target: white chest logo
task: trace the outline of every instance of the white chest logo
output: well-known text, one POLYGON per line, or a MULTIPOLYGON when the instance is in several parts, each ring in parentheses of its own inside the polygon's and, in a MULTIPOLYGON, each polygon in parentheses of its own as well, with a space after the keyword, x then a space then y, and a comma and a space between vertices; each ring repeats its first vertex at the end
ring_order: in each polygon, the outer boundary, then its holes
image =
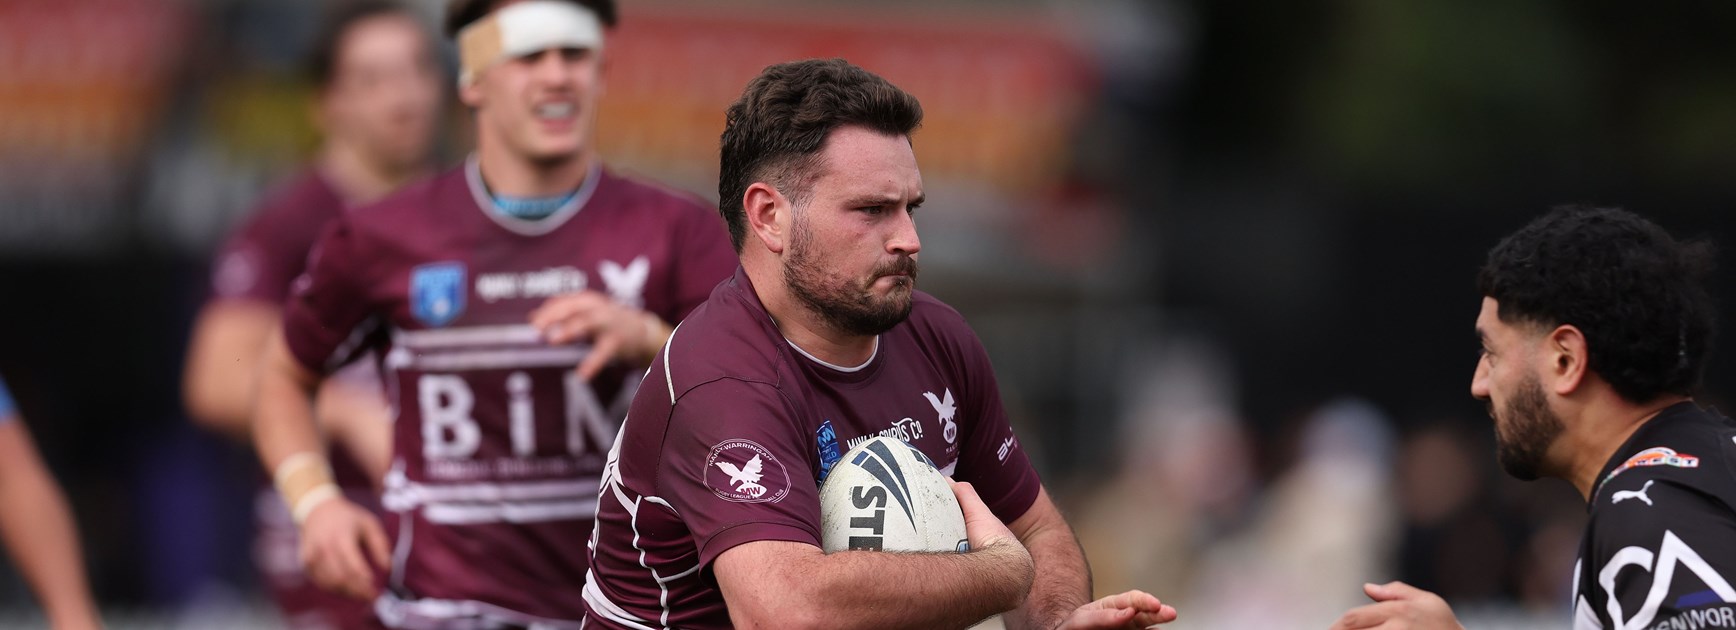
POLYGON ((1652 501, 1646 493, 1655 481, 1653 480, 1647 480, 1640 490, 1628 491, 1617 491, 1612 496, 1612 504, 1621 502, 1628 499, 1638 498, 1649 506, 1653 505, 1652 501))
POLYGON ((760 456, 756 455, 739 468, 728 462, 720 461, 716 462, 717 466, 729 475, 731 482, 736 485, 736 490, 756 498, 764 494, 766 489, 757 482, 761 479, 762 463, 760 456))
POLYGON ((938 397, 931 392, 924 392, 924 396, 935 410, 943 427, 943 439, 950 444, 956 442, 958 428, 954 418, 956 411, 956 404, 953 396, 949 388, 944 390, 944 398, 938 397))
POLYGON ((649 260, 644 256, 638 256, 625 266, 610 260, 602 260, 599 264, 599 271, 609 294, 614 301, 637 308, 643 308, 642 294, 650 271, 649 260))
POLYGON ((1606 611, 1612 621, 1622 630, 1640 630, 1651 627, 1669 592, 1678 567, 1685 569, 1710 590, 1717 602, 1736 603, 1736 589, 1699 554, 1671 531, 1666 530, 1656 552, 1641 546, 1627 546, 1614 553, 1598 575, 1598 582, 1607 596, 1606 611), (1623 569, 1631 566, 1651 574, 1652 584, 1639 608, 1631 618, 1625 617, 1616 582, 1623 569))

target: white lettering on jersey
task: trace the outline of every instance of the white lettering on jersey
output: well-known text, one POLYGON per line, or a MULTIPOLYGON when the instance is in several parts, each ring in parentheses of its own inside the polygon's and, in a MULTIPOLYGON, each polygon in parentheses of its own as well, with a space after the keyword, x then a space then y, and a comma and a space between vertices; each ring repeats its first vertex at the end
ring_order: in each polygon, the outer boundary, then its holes
POLYGON ((921 423, 911 418, 907 417, 894 422, 892 426, 875 433, 858 436, 847 440, 846 450, 851 449, 873 437, 890 437, 911 444, 922 437, 924 433, 921 423))
POLYGON ((466 459, 475 453, 480 444, 480 428, 470 414, 474 405, 474 395, 461 376, 425 374, 418 379, 418 394, 423 420, 422 432, 424 456, 429 459, 466 459))
POLYGON ((616 434, 619 426, 612 422, 590 385, 578 377, 576 371, 568 371, 566 380, 567 408, 567 450, 574 455, 585 453, 589 444, 606 445, 616 434))
POLYGON ((475 289, 478 296, 490 303, 505 299, 524 298, 545 298, 557 295, 582 291, 588 287, 588 278, 582 270, 569 266, 563 266, 528 272, 506 272, 478 274, 475 281, 475 289))
POLYGON ((643 289, 649 276, 650 266, 648 258, 642 255, 635 258, 625 266, 609 260, 602 260, 599 264, 599 272, 612 299, 616 302, 636 308, 643 308, 643 289))
MULTIPOLYGON (((462 377, 454 375, 427 374, 420 376, 418 396, 423 418, 422 432, 424 456, 431 460, 461 460, 473 457, 480 447, 482 430, 479 423, 471 416, 475 402, 474 393, 462 377)), ((582 456, 591 445, 605 445, 617 428, 589 385, 569 370, 565 390, 567 400, 564 442, 568 455, 582 456)), ((509 437, 514 457, 525 458, 537 455, 536 422, 531 377, 524 371, 515 371, 507 377, 509 437)), ((498 472, 516 470, 523 466, 502 461, 494 465, 498 472)), ((458 470, 447 465, 441 470, 458 470)))
POLYGON ((506 383, 509 396, 508 411, 510 426, 510 433, 514 454, 521 457, 530 456, 535 453, 535 421, 530 376, 522 371, 516 371, 507 377, 506 383))
POLYGON ((1627 546, 1615 553, 1599 573, 1599 581, 1608 599, 1606 607, 1610 618, 1623 630, 1643 629, 1652 622, 1669 590, 1677 567, 1682 566, 1687 568, 1725 602, 1736 603, 1736 590, 1696 552, 1671 531, 1666 530, 1657 554, 1641 546, 1627 546), (1631 619, 1625 617, 1619 600, 1615 582, 1622 569, 1633 565, 1653 574, 1651 588, 1640 608, 1631 619))

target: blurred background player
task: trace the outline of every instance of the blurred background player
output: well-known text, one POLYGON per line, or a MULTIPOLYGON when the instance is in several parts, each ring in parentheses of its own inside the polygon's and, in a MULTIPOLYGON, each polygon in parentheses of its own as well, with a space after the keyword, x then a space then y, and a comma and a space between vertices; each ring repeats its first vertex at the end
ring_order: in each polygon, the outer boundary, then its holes
MULTIPOLYGON (((267 338, 281 325, 283 303, 294 280, 304 272, 308 254, 320 233, 335 218, 431 171, 431 152, 442 96, 434 42, 428 28, 405 6, 382 0, 341 3, 327 15, 315 42, 308 70, 318 90, 312 113, 325 135, 312 165, 266 198, 220 250, 211 279, 211 297, 202 310, 188 352, 183 392, 188 410, 201 425, 250 443, 256 376, 267 338)), ((344 447, 329 449, 334 479, 346 496, 362 505, 377 506, 378 484, 388 456, 390 423, 372 363, 363 361, 325 383, 317 394, 317 415, 328 438, 344 447)), ((254 507, 256 518, 255 561, 287 623, 296 628, 353 627, 372 617, 371 605, 329 593, 310 583, 300 568, 297 531, 276 492, 267 485, 254 507)))
POLYGON ((710 208, 691 198, 604 171, 593 142, 607 48, 605 30, 616 22, 612 1, 460 2, 450 4, 446 26, 461 51, 460 97, 476 114, 477 151, 460 166, 344 216, 316 245, 307 277, 287 304, 281 337, 271 340, 260 380, 255 441, 303 535, 303 560, 314 582, 356 598, 373 599, 381 621, 393 627, 576 627, 583 612, 578 596, 587 570, 585 552, 603 459, 639 376, 671 330, 736 265, 722 225, 710 208), (378 351, 394 422, 391 465, 385 479, 386 528, 368 510, 339 496, 308 399, 333 369, 367 348, 378 351), (386 588, 381 594, 374 567, 387 567, 386 588))
POLYGON ((85 575, 84 564, 76 529, 65 496, 38 455, 31 437, 4 382, 0 380, 0 537, 15 565, 37 597, 51 626, 58 630, 76 630, 100 628, 101 624, 85 575))

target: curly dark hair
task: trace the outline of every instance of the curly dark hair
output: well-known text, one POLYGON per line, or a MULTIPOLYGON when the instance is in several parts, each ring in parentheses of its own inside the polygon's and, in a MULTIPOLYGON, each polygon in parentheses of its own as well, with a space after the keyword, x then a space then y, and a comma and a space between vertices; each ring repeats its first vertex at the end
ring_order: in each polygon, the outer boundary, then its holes
POLYGON ((1563 324, 1576 326, 1587 338, 1590 369, 1611 385, 1625 400, 1641 404, 1665 394, 1692 395, 1698 387, 1715 332, 1715 307, 1704 284, 1713 266, 1713 247, 1705 241, 1678 242, 1656 224, 1622 209, 1563 205, 1502 240, 1491 252, 1477 279, 1481 293, 1497 301, 1499 320, 1511 324, 1522 323, 1552 328, 1563 324))
MULTIPOLYGON (((452 0, 447 7, 444 24, 445 32, 448 37, 455 38, 461 29, 491 13, 504 0, 452 0)), ((617 8, 615 0, 567 0, 594 11, 605 27, 614 28, 618 22, 617 8)))
POLYGON ((884 134, 908 136, 921 124, 923 113, 918 100, 881 77, 841 59, 812 59, 771 65, 747 85, 741 97, 727 109, 725 129, 721 137, 719 192, 720 211, 728 226, 735 251, 741 252, 747 229, 742 201, 747 188, 755 182, 768 182, 798 205, 803 204, 818 166, 818 156, 830 132, 844 125, 860 125, 884 134))

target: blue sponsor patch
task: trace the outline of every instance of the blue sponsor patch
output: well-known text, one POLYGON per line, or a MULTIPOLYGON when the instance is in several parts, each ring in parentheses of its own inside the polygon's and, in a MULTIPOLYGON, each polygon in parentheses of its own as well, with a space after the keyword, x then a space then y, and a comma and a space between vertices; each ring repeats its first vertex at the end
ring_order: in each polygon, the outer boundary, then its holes
POLYGON ((841 458, 841 452, 832 423, 826 419, 816 431, 817 450, 820 460, 819 481, 823 483, 829 475, 830 471, 841 458))
POLYGON ((1679 597, 1674 606, 1678 609, 1688 609, 1723 601, 1722 597, 1717 594, 1714 590, 1709 589, 1703 591, 1687 594, 1679 597))
POLYGON ((413 268, 410 278, 409 298, 411 314, 419 321, 430 327, 441 327, 450 323, 461 315, 466 305, 467 288, 465 283, 466 269, 462 262, 446 261, 421 265, 413 268))

